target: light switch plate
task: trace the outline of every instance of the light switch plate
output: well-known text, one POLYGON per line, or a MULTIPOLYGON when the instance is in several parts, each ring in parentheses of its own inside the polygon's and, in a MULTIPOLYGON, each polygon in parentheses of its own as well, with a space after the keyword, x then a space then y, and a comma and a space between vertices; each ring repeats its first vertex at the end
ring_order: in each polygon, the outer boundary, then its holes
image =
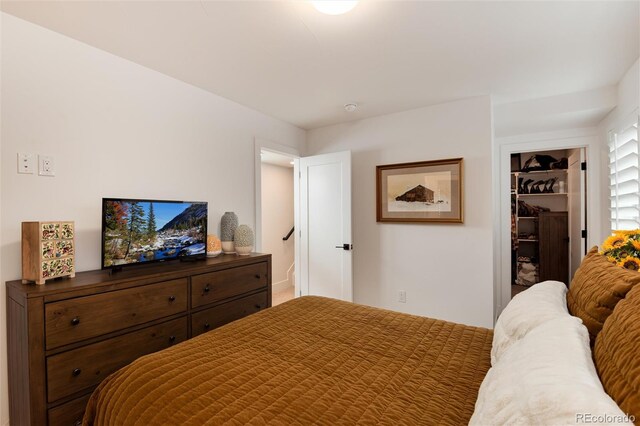
POLYGON ((44 176, 55 176, 55 166, 53 156, 48 156, 40 155, 38 156, 39 168, 39 175, 44 176))
POLYGON ((18 153, 18 173, 25 174, 31 174, 35 173, 35 159, 33 154, 23 153, 18 153))

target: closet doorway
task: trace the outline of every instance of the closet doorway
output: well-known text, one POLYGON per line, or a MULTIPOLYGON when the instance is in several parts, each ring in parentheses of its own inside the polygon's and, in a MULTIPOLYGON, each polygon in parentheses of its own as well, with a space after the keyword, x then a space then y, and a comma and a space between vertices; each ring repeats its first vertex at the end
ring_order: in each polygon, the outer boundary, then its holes
POLYGON ((551 280, 560 281, 569 284, 586 251, 586 206, 587 201, 585 148, 513 153, 511 159, 511 297, 542 281, 551 280))

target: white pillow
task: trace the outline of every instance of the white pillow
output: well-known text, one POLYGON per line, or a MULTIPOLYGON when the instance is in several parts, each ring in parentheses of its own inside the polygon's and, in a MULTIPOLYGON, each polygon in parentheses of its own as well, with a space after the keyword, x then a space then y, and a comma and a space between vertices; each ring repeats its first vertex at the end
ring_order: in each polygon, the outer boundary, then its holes
POLYGON ((592 361, 587 330, 578 318, 568 316, 548 321, 531 331, 522 339, 515 343, 489 371, 480 388, 470 425, 534 424, 547 425, 558 425, 582 423, 603 423, 632 424, 611 398, 604 392, 592 361))
POLYGON ((494 366, 506 350, 536 327, 552 319, 564 317, 569 315, 566 303, 567 288, 565 284, 557 281, 546 281, 534 285, 523 292, 516 295, 504 309, 495 324, 491 355, 491 362, 494 366))

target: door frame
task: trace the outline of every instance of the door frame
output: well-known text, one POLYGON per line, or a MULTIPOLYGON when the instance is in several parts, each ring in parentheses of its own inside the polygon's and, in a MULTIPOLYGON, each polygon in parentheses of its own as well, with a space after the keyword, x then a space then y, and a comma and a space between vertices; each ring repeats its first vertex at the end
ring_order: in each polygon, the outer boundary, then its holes
MULTIPOLYGON (((571 185, 572 175, 572 171, 577 171, 577 186, 578 204, 583 210, 579 219, 579 226, 580 230, 587 229, 587 219, 586 205, 588 201, 588 191, 586 177, 586 171, 582 170, 581 163, 586 162, 586 149, 582 148, 583 149, 571 150, 577 152, 577 164, 572 170, 571 154, 568 155, 567 186, 567 190, 572 189, 573 185, 571 185)), ((569 254, 569 280, 573 279, 574 273, 577 268, 588 251, 587 238, 580 238, 579 244, 575 245, 575 241, 571 241, 574 230, 575 232, 574 213, 571 208, 572 204, 572 196, 576 193, 572 190, 567 197, 568 214, 569 232, 569 245, 570 249, 569 254), (576 253, 580 255, 578 262, 574 262, 576 253)))
MULTIPOLYGON (((293 147, 277 143, 269 140, 256 137, 254 143, 254 179, 255 183, 254 187, 255 195, 255 222, 254 226, 255 232, 255 252, 262 252, 262 198, 261 194, 262 190, 261 171, 262 164, 261 159, 261 153, 263 150, 291 157, 295 160, 300 158, 300 154, 299 150, 293 147)), ((294 182, 298 181, 294 178, 294 182)))
POLYGON ((556 132, 524 135, 495 139, 496 148, 494 152, 494 163, 498 166, 494 176, 494 190, 496 195, 494 199, 494 264, 494 322, 511 298, 511 197, 510 193, 511 181, 511 154, 515 153, 584 148, 587 165, 586 177, 589 194, 586 207, 588 232, 587 241, 589 246, 598 245, 602 238, 602 221, 601 190, 602 146, 596 128, 556 132))

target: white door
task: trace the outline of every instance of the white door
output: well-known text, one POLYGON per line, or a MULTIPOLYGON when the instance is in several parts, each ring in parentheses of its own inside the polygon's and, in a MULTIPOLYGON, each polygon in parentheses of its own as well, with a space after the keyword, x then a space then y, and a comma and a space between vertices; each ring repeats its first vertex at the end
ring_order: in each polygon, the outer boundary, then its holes
POLYGON ((573 279, 573 275, 580 264, 585 253, 585 239, 582 235, 582 230, 586 230, 586 219, 585 215, 586 209, 585 173, 581 166, 585 159, 584 148, 570 150, 568 161, 568 180, 567 184, 569 211, 570 249, 570 280, 573 279))
POLYGON ((317 295, 349 301, 353 301, 352 276, 351 192, 351 152, 341 152, 300 158, 294 162, 294 172, 298 177, 295 191, 295 228, 298 232, 296 243, 296 295, 317 295))

